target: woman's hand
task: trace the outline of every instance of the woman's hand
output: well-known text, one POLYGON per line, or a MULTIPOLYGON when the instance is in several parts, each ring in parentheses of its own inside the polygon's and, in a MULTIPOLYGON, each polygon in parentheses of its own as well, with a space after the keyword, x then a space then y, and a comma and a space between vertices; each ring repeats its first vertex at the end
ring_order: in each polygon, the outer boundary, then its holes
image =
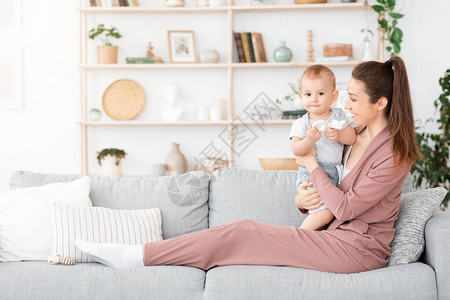
POLYGON ((311 187, 313 185, 308 181, 304 181, 299 187, 298 192, 295 198, 295 202, 297 206, 300 210, 314 210, 320 208, 322 204, 322 200, 321 199, 315 188, 307 189, 307 187, 311 187))

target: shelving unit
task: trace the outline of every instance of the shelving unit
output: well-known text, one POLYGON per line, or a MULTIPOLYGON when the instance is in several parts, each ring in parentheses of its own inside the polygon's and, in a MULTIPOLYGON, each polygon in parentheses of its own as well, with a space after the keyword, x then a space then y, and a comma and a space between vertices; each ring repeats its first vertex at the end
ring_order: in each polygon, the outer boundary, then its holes
MULTIPOLYGON (((81 170, 83 174, 89 173, 88 166, 89 153, 88 142, 88 127, 111 127, 124 126, 128 127, 141 126, 209 126, 229 125, 230 131, 230 149, 229 154, 230 166, 234 166, 234 134, 236 127, 233 123, 234 117, 234 71, 245 69, 262 69, 303 68, 320 62, 306 62, 302 61, 283 63, 233 63, 233 40, 232 33, 234 29, 234 15, 239 14, 282 12, 334 11, 338 10, 365 10, 369 4, 367 2, 351 3, 310 4, 298 5, 266 5, 262 6, 244 5, 233 5, 233 0, 229 0, 228 6, 216 7, 188 7, 166 8, 132 7, 114 7, 110 8, 96 7, 86 7, 88 1, 80 0, 79 16, 80 20, 80 83, 81 97, 80 101, 81 115, 80 125, 81 131, 81 145, 82 163, 81 170), (89 122, 87 116, 87 109, 88 105, 87 94, 88 89, 87 76, 88 72, 93 72, 102 70, 121 71, 151 72, 155 70, 176 70, 178 69, 200 69, 204 70, 213 69, 223 70, 227 72, 228 108, 226 121, 212 122, 176 122, 172 123, 162 122, 113 121, 107 122, 89 122), (129 64, 103 65, 87 63, 87 19, 89 15, 108 14, 124 15, 143 14, 183 14, 192 15, 210 13, 223 13, 227 19, 227 58, 225 63, 209 64, 172 64, 168 63, 160 64, 145 64, 139 65, 129 64)), ((321 62, 331 67, 351 67, 357 65, 360 61, 343 61, 341 62, 321 62)), ((270 125, 285 125, 292 124, 292 120, 265 120, 264 123, 270 125)), ((379 39, 378 48, 382 44, 379 39)))

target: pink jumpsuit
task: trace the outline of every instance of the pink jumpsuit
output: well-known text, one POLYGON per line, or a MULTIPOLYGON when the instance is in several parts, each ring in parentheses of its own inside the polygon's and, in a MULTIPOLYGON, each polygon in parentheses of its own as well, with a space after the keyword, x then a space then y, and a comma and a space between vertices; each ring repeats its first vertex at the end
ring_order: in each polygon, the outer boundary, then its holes
POLYGON ((390 250, 389 245, 395 233, 394 223, 397 218, 402 185, 410 166, 404 164, 395 172, 391 149, 391 135, 386 127, 376 137, 369 146, 360 161, 342 181, 339 188, 332 184, 322 169, 316 168, 310 175, 310 179, 325 204, 336 217, 326 230, 320 231, 306 230, 288 226, 268 225, 248 220, 241 220, 193 233, 162 241, 144 244, 144 262, 146 266, 157 265, 183 265, 196 267, 206 270, 215 266, 234 265, 264 265, 297 267, 337 273, 352 273, 376 269, 386 266, 390 250))

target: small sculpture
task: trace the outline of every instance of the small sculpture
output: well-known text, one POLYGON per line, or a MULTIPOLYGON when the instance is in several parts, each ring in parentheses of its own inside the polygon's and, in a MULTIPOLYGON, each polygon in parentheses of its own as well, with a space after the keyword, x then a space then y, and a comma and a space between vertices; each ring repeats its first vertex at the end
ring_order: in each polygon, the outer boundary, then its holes
POLYGON ((361 61, 369 61, 374 60, 374 57, 371 52, 370 48, 370 44, 373 34, 371 31, 366 28, 361 30, 364 36, 364 50, 361 61))
POLYGON ((146 56, 149 57, 154 57, 154 50, 153 52, 154 47, 153 47, 151 42, 150 41, 147 49, 147 51, 146 56))
POLYGON ((178 86, 174 85, 169 85, 168 87, 167 85, 165 92, 168 105, 168 109, 161 113, 161 115, 162 119, 166 122, 173 122, 177 121, 183 112, 183 110, 181 107, 175 106, 175 104, 180 92, 180 88, 178 86))

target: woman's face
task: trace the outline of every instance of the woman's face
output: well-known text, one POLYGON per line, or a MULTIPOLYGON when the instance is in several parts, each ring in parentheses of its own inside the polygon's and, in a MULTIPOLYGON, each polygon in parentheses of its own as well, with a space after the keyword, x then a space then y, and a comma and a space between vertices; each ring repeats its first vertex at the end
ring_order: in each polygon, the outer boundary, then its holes
POLYGON ((368 125, 375 121, 379 116, 378 105, 370 103, 369 98, 365 91, 365 84, 361 81, 355 79, 351 77, 348 84, 348 99, 344 107, 344 108, 349 110, 352 114, 352 118, 354 122, 355 126, 363 126, 368 125))

